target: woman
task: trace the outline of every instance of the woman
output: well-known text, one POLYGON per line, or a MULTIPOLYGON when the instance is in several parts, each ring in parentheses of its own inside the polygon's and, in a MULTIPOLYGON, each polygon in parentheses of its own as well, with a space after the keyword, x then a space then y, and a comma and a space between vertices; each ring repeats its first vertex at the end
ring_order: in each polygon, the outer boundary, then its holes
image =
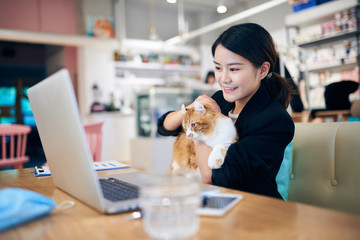
MULTIPOLYGON (((259 25, 251 23, 247 23, 231 27, 221 34, 212 46, 215 68, 215 77, 222 89, 211 97, 201 96, 196 99, 203 104, 210 104, 218 111, 234 119, 239 139, 229 147, 224 163, 220 169, 210 169, 207 165, 207 161, 211 148, 200 142, 195 143, 197 163, 204 183, 211 183, 216 185, 269 196, 280 198, 275 179, 283 159, 284 150, 294 136, 294 124, 286 109, 290 102, 291 88, 287 80, 273 72, 277 56, 274 43, 269 33, 259 25)), ((181 130, 181 124, 183 117, 181 111, 168 112, 158 120, 158 132, 163 135, 177 135, 181 130)), ((193 103, 187 107, 193 107, 193 103)))
POLYGON ((206 84, 214 84, 215 82, 215 76, 214 71, 209 71, 206 76, 205 81, 206 84))

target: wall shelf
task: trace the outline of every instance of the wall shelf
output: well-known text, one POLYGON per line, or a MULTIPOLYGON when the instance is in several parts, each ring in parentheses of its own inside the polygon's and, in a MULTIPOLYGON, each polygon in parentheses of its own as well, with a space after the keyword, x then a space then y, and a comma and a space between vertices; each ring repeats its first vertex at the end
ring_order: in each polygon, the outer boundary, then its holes
POLYGON ((333 71, 349 69, 354 68, 357 64, 357 63, 356 59, 349 59, 347 60, 339 60, 332 62, 316 64, 312 64, 311 66, 301 68, 302 71, 306 71, 316 72, 320 72, 328 70, 332 70, 333 71))
POLYGON ((120 69, 137 70, 162 71, 161 70, 167 71, 171 71, 188 72, 199 73, 200 69, 200 65, 179 65, 175 64, 155 63, 147 63, 127 62, 115 62, 115 67, 120 69))
POLYGON ((133 78, 129 78, 115 77, 116 82, 115 85, 116 86, 120 84, 133 84, 150 85, 161 85, 165 84, 165 79, 161 78, 138 78, 140 77, 133 78))
POLYGON ((333 1, 319 5, 319 6, 314 7, 295 13, 289 15, 285 17, 285 24, 288 26, 295 26, 295 27, 307 25, 311 25, 311 24, 327 17, 341 11, 352 8, 357 6, 357 0, 350 0, 342 1, 344 0, 339 0, 337 1, 333 1))
POLYGON ((359 37, 359 9, 357 0, 351 0, 341 1, 339 0, 326 3, 286 16, 285 21, 288 33, 291 34, 290 29, 296 29, 295 41, 288 38, 289 42, 296 45, 298 52, 300 61, 299 68, 299 75, 303 77, 305 84, 307 100, 308 109, 319 108, 325 108, 324 90, 329 83, 345 80, 358 81, 358 75, 357 71, 359 64, 357 60, 359 53, 358 45, 359 37))
POLYGON ((333 43, 334 42, 356 37, 357 31, 353 31, 349 32, 344 32, 321 38, 315 39, 311 41, 301 42, 295 42, 295 44, 302 48, 311 47, 316 46, 321 44, 322 45, 329 43, 333 43))
POLYGON ((44 44, 66 46, 75 46, 80 47, 85 46, 90 47, 112 49, 118 49, 120 45, 118 40, 114 39, 101 39, 87 36, 77 35, 61 34, 45 33, 39 32, 18 30, 0 29, 0 40, 6 41, 23 42, 29 43, 44 44))

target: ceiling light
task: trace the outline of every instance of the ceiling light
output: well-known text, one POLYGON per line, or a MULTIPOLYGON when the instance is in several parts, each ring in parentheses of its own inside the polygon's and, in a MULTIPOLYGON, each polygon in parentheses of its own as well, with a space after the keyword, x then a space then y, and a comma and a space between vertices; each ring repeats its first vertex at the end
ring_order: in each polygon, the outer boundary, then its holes
POLYGON ((217 8, 217 12, 220 13, 225 13, 227 11, 227 7, 224 5, 219 5, 217 8))
POLYGON ((174 3, 172 4, 176 3, 176 0, 167 0, 168 3, 174 3))

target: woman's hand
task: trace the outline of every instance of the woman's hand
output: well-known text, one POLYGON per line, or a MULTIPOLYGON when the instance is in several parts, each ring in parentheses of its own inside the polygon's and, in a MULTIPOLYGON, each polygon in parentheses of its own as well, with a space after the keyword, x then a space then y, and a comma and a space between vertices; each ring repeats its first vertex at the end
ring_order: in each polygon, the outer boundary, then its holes
MULTIPOLYGON (((164 121, 164 128, 170 131, 176 130, 179 126, 181 126, 184 115, 184 113, 180 110, 178 110, 167 115, 167 116, 164 121)), ((207 104, 213 107, 215 110, 216 111, 221 113, 221 110, 219 106, 216 102, 215 100, 210 97, 205 95, 201 95, 192 103, 185 108, 190 108, 194 107, 194 102, 197 101, 204 105, 207 104)))
POLYGON ((215 110, 216 111, 220 113, 221 113, 221 110, 219 106, 216 102, 215 100, 210 97, 206 95, 202 95, 200 96, 192 103, 185 108, 190 108, 194 107, 194 102, 196 101, 200 102, 203 105, 207 104, 212 106, 215 110))
POLYGON ((212 172, 211 168, 208 165, 208 158, 212 149, 212 148, 202 142, 195 142, 196 158, 196 162, 198 166, 202 177, 203 183, 210 184, 211 184, 212 172))

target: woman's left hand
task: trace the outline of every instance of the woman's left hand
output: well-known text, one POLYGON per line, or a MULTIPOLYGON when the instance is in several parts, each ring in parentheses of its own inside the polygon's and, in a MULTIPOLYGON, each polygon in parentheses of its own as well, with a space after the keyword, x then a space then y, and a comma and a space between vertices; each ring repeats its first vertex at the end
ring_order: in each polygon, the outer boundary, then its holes
POLYGON ((208 160, 210 153, 212 150, 212 148, 204 143, 205 142, 197 142, 195 143, 196 157, 196 161, 200 171, 202 177, 203 183, 210 184, 211 184, 212 172, 211 168, 208 165, 208 160))

